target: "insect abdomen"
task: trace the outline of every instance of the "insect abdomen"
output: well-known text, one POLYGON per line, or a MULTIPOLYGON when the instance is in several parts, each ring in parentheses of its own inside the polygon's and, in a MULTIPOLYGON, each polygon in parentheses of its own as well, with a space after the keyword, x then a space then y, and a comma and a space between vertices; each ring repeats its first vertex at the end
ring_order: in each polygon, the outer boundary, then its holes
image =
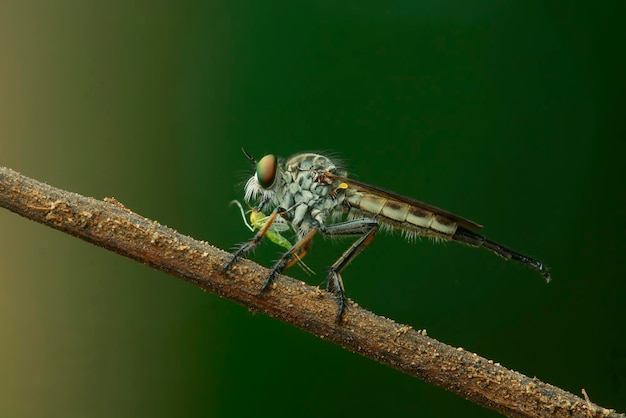
POLYGON ((368 213, 377 218, 381 217, 402 224, 406 227, 411 225, 417 227, 418 230, 427 229, 433 230, 445 235, 453 235, 457 228, 457 223, 444 216, 438 215, 421 208, 406 203, 388 199, 377 195, 366 193, 356 193, 347 197, 348 204, 352 207, 368 213))

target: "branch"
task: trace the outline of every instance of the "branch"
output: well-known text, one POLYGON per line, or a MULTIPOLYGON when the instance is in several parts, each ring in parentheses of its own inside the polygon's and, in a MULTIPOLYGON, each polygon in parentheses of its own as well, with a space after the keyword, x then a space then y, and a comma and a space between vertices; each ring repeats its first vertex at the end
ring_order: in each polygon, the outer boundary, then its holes
POLYGON ((260 295, 259 290, 267 273, 266 269, 248 260, 241 260, 225 274, 220 270, 231 255, 202 241, 195 240, 132 212, 114 199, 109 198, 102 201, 61 190, 21 175, 7 168, 0 167, 0 205, 22 216, 72 235, 167 273, 256 311, 286 322, 357 353, 441 387, 481 405, 512 417, 625 417, 612 410, 605 409, 561 389, 511 370, 475 354, 441 343, 408 326, 399 324, 351 304, 341 325, 335 324, 336 302, 332 294, 285 276, 279 276, 269 291, 260 295))

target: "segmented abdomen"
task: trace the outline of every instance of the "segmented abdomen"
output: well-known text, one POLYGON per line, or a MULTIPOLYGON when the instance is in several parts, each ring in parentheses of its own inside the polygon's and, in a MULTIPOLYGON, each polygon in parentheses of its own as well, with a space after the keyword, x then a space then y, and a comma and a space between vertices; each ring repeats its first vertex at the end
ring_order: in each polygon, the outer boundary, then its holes
POLYGON ((385 218, 395 223, 399 223, 406 227, 415 226, 418 234, 423 229, 431 230, 444 235, 452 236, 455 232, 457 228, 457 223, 449 218, 433 213, 422 208, 369 193, 363 192, 357 192, 346 197, 346 200, 351 207, 370 214, 372 217, 380 219, 384 222, 385 218))

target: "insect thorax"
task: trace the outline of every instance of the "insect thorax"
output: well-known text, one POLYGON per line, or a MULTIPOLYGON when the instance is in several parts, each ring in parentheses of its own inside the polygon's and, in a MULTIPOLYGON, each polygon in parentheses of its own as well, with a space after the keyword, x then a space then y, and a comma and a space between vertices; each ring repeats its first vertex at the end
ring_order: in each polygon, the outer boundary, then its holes
POLYGON ((281 183, 277 188, 276 193, 277 203, 283 208, 288 210, 285 216, 292 224, 294 228, 301 234, 316 226, 325 225, 325 220, 339 210, 344 199, 343 194, 332 193, 337 187, 337 181, 332 181, 325 177, 323 173, 344 174, 343 170, 339 169, 333 161, 319 154, 306 153, 296 155, 287 160, 281 173, 281 183))

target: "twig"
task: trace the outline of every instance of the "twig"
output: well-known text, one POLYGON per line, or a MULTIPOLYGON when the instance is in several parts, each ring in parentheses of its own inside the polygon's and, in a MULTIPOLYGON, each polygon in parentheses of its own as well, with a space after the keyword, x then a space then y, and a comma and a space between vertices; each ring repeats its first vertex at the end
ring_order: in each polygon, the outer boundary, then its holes
POLYGON ((26 177, 10 169, 0 167, 0 205, 20 215, 77 237, 165 272, 259 312, 289 323, 350 350, 436 385, 486 407, 512 417, 625 417, 612 410, 605 409, 561 389, 515 372, 475 354, 443 344, 408 326, 401 325, 351 304, 341 325, 335 324, 336 302, 330 293, 284 276, 278 278, 270 291, 260 295, 259 290, 267 273, 265 268, 247 260, 239 262, 225 275, 220 271, 230 254, 203 242, 195 240, 132 212, 114 199, 97 200, 59 189, 26 177))

